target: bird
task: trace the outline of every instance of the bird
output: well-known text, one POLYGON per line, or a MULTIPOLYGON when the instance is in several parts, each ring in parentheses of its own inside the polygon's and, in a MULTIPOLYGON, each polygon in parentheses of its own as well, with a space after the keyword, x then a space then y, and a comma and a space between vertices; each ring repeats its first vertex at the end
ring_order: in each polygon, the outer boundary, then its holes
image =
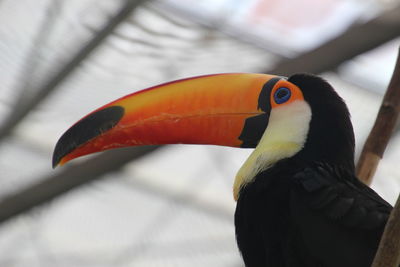
POLYGON ((343 100, 326 80, 313 74, 297 73, 289 77, 256 73, 224 73, 198 76, 165 83, 127 95, 97 109, 81 119, 65 132, 57 142, 53 155, 53 166, 62 165, 75 158, 89 154, 119 147, 162 144, 205 144, 254 149, 237 173, 233 185, 233 198, 237 202, 234 218, 236 241, 245 265, 249 267, 356 267, 371 266, 392 207, 372 189, 358 179, 355 172, 354 157, 355 138, 348 108, 343 100))

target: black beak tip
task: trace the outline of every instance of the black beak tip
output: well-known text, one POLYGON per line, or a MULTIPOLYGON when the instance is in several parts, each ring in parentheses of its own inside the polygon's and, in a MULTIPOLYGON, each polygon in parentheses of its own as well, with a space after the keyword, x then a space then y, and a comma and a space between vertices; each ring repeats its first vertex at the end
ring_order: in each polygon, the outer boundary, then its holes
POLYGON ((99 110, 85 117, 79 121, 65 132, 60 138, 57 143, 54 150, 52 160, 52 167, 55 168, 60 162, 64 157, 80 146, 86 143, 96 137, 111 129, 120 121, 124 114, 124 108, 120 106, 111 106, 106 108, 99 110))
POLYGON ((52 163, 52 168, 55 169, 61 160, 61 158, 55 153, 56 151, 53 152, 52 163))

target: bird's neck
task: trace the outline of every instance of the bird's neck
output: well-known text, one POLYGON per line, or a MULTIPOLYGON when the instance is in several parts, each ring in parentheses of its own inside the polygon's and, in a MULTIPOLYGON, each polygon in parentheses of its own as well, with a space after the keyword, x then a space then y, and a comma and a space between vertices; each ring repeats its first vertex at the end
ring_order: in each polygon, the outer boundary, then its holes
POLYGON ((307 74, 294 74, 287 80, 293 83, 302 89, 304 97, 310 105, 312 112, 312 119, 310 123, 310 128, 304 148, 295 156, 298 160, 309 162, 321 162, 334 166, 343 167, 350 171, 354 171, 354 136, 353 129, 348 109, 345 103, 335 91, 331 85, 319 77, 307 74))
POLYGON ((354 137, 353 128, 349 117, 347 111, 343 109, 343 114, 339 114, 336 116, 327 116, 324 112, 329 113, 321 108, 319 112, 313 112, 313 116, 310 124, 310 128, 304 148, 297 154, 294 156, 299 160, 307 162, 319 162, 328 164, 334 166, 345 168, 349 171, 354 172, 354 137))

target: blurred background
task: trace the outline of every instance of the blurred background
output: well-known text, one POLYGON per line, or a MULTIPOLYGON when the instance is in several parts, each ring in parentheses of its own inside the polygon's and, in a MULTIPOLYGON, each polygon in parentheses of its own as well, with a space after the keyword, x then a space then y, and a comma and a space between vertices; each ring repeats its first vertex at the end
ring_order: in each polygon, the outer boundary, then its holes
MULTIPOLYGON (((394 0, 188 0, 18 0, 0 0, 0 266, 52 266, 189 266, 228 267, 243 266, 234 238, 232 184, 236 172, 251 151, 223 147, 180 145, 117 150, 84 158, 55 170, 51 168, 52 150, 60 135, 72 124, 92 110, 116 98, 153 85, 175 79, 204 74, 226 72, 257 72, 286 75, 298 72, 312 72, 323 76, 334 86, 349 106, 356 134, 358 155, 371 127, 392 73, 400 41, 400 4, 394 0)), ((400 190, 400 133, 396 130, 377 172, 372 187, 393 205, 400 190)))

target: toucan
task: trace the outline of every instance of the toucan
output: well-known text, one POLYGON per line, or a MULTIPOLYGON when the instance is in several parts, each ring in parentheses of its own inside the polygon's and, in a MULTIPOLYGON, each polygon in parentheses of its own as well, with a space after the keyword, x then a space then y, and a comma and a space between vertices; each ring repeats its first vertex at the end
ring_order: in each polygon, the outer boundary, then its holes
POLYGON ((392 207, 374 191, 359 181, 355 173, 354 158, 354 134, 347 106, 329 83, 318 76, 300 73, 287 77, 264 74, 242 73, 227 73, 202 76, 173 81, 130 94, 101 107, 81 119, 64 133, 56 144, 53 156, 53 167, 87 154, 120 147, 161 144, 209 144, 254 149, 238 172, 233 185, 233 196, 237 203, 234 219, 237 243, 246 267, 364 267, 371 265, 392 207))

